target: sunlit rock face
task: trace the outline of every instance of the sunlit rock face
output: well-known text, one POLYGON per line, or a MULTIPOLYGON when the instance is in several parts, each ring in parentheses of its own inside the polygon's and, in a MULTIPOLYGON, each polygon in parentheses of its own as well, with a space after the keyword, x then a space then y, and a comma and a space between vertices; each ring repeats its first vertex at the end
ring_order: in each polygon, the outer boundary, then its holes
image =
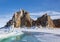
POLYGON ((20 20, 21 15, 20 17, 21 13, 22 12, 16 12, 13 17, 12 19, 13 23, 12 25, 14 25, 14 27, 18 27, 16 28, 20 27, 21 23, 21 18, 20 20))
POLYGON ((32 21, 33 21, 30 17, 29 13, 25 11, 22 10, 23 14, 23 16, 21 18, 21 26, 31 27, 32 25, 32 21))
POLYGON ((7 27, 12 25, 17 28, 20 27, 26 26, 27 27, 31 27, 32 25, 32 21, 33 21, 30 17, 29 13, 27 11, 23 10, 20 11, 15 13, 12 18, 10 22, 9 20, 6 25, 7 27))
POLYGON ((55 26, 49 15, 46 14, 48 13, 45 14, 41 17, 37 18, 36 23, 37 27, 39 24, 39 26, 46 27, 53 27, 51 28, 55 27, 55 26))
POLYGON ((60 28, 60 19, 57 19, 52 21, 54 22, 56 28, 60 28))

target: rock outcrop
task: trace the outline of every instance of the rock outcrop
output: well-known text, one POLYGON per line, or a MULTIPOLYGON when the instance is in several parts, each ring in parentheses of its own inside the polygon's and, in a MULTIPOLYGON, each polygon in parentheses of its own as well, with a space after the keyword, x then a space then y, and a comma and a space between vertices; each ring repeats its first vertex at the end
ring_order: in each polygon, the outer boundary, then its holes
POLYGON ((10 21, 9 20, 5 26, 7 26, 7 27, 12 25, 17 28, 20 27, 24 26, 29 27, 33 26, 32 25, 32 21, 33 21, 30 17, 29 13, 26 11, 22 10, 18 12, 16 12, 13 16, 13 17, 10 21))
POLYGON ((48 13, 45 14, 41 17, 38 18, 36 22, 37 27, 38 26, 47 27, 53 27, 51 28, 55 27, 55 26, 52 20, 49 15, 46 14, 48 13))

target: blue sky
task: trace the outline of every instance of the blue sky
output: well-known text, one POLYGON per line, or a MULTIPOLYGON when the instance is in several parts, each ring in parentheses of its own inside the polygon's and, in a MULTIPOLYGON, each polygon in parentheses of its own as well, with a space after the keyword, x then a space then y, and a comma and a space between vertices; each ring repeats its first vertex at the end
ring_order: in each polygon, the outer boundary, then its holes
POLYGON ((3 15, 10 14, 16 11, 19 11, 20 8, 27 10, 29 12, 35 12, 48 11, 60 11, 60 0, 0 0, 0 16, 3 15))

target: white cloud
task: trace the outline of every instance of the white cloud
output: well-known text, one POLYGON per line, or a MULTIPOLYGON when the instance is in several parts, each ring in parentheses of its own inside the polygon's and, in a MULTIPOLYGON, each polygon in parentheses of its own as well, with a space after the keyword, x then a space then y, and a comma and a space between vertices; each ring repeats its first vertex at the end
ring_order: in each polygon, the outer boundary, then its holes
POLYGON ((60 12, 50 11, 44 11, 46 12, 42 12, 32 13, 29 14, 31 15, 33 19, 41 16, 46 13, 51 16, 52 19, 60 19, 60 12))

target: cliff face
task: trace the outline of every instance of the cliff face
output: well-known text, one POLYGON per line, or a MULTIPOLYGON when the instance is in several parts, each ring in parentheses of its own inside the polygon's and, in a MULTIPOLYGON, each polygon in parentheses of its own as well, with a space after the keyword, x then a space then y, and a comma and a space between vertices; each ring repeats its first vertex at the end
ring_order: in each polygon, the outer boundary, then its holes
POLYGON ((37 25, 41 25, 43 27, 53 27, 51 28, 55 27, 55 26, 49 15, 46 14, 48 13, 45 14, 41 17, 38 18, 36 22, 37 25))
POLYGON ((13 25, 13 27, 17 27, 16 28, 24 26, 31 27, 32 25, 32 21, 33 21, 30 17, 29 13, 23 10, 20 11, 15 13, 10 21, 9 20, 5 26, 8 26, 6 27, 13 25))
POLYGON ((56 28, 60 28, 60 19, 57 19, 52 21, 54 22, 56 28))

